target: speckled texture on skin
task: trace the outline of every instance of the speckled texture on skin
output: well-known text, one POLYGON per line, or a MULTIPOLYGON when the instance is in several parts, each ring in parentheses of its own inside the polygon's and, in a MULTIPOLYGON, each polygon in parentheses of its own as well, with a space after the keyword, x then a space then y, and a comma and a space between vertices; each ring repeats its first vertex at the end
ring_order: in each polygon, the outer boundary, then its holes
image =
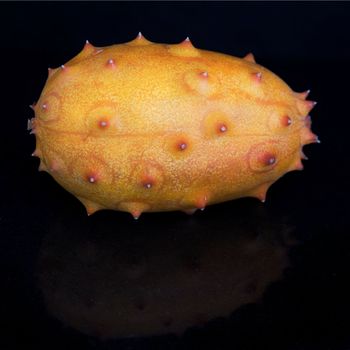
POLYGON ((34 106, 35 118, 30 120, 29 127, 36 136, 36 148, 34 155, 40 157, 40 169, 49 172, 59 184, 80 199, 90 214, 101 209, 127 210, 137 219, 142 212, 181 210, 191 213, 208 205, 241 197, 252 196, 264 200, 268 187, 288 171, 302 169, 302 145, 319 141, 311 131, 309 112, 316 103, 305 100, 309 92, 295 93, 277 76, 255 62, 251 53, 243 59, 195 48, 188 39, 176 45, 152 43, 139 34, 136 39, 128 43, 97 48, 87 42, 82 52, 58 69, 49 69, 49 77, 38 101, 34 106))

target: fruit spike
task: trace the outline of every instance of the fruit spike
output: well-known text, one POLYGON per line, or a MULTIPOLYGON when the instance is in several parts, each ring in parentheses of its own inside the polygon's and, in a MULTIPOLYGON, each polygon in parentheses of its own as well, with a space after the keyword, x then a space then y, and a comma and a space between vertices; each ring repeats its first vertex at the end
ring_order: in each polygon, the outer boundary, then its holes
POLYGON ((136 220, 144 212, 181 210, 190 214, 209 205, 240 197, 255 196, 264 202, 268 187, 288 171, 302 169, 301 159, 306 159, 302 149, 305 144, 320 142, 311 129, 310 111, 316 102, 306 100, 310 90, 300 93, 294 92, 279 78, 268 70, 256 64, 252 54, 239 58, 195 48, 188 38, 176 45, 151 43, 139 33, 135 39, 127 43, 101 48, 94 47, 87 41, 78 55, 60 67, 49 70, 49 77, 37 103, 32 106, 36 116, 28 121, 28 130, 35 134, 37 145, 33 155, 40 158, 40 170, 47 171, 65 188, 80 199, 89 215, 99 210, 108 209, 130 212, 136 220))
POLYGON ((107 66, 111 68, 115 68, 116 64, 115 65, 115 60, 113 59, 108 59, 107 64, 107 66))
POLYGON ((134 219, 137 220, 138 220, 142 213, 141 211, 135 210, 136 211, 132 211, 131 213, 134 219))
POLYGON ((262 78, 262 73, 260 72, 254 72, 253 75, 254 79, 258 82, 260 83, 262 78))
POLYGON ((247 61, 252 63, 256 63, 254 55, 252 53, 248 53, 243 59, 247 61))
POLYGON ((310 94, 310 90, 311 89, 307 90, 304 92, 299 93, 295 93, 297 97, 298 97, 303 100, 305 100, 308 96, 310 94))
POLYGON ((187 45, 193 46, 191 42, 189 37, 185 37, 187 38, 180 44, 187 45))

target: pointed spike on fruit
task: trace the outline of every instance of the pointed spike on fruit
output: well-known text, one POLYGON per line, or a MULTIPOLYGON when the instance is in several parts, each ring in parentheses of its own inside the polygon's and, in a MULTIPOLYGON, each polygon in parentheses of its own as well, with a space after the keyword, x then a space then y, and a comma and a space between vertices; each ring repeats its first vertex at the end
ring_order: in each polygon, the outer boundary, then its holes
POLYGON ((318 136, 312 132, 310 127, 311 125, 311 120, 310 118, 306 118, 304 121, 304 128, 303 126, 300 130, 301 145, 307 144, 314 143, 319 143, 318 136))
POLYGON ((139 32, 136 37, 137 38, 133 39, 129 42, 127 44, 132 46, 137 45, 149 45, 153 43, 151 42, 145 38, 145 36, 140 32, 139 32))
POLYGON ((35 134, 35 125, 36 121, 35 118, 30 118, 32 119, 28 119, 27 122, 27 130, 30 131, 30 134, 35 134))
POLYGON ((78 196, 79 197, 77 197, 84 206, 86 210, 88 216, 92 215, 94 213, 104 208, 100 205, 94 202, 78 196))
POLYGON ((312 122, 311 117, 310 115, 307 115, 304 120, 305 126, 310 129, 311 127, 312 122))
POLYGON ((34 152, 31 154, 33 158, 34 157, 41 157, 42 153, 41 155, 41 152, 39 148, 35 148, 34 152))
POLYGON ((198 57, 202 56, 200 50, 196 49, 193 45, 188 36, 186 39, 181 42, 177 44, 172 45, 170 44, 166 45, 167 51, 171 54, 178 57, 198 57))
POLYGON ((62 65, 60 66, 62 71, 67 71, 67 67, 68 66, 62 65))
POLYGON ((255 72, 257 73, 253 73, 253 75, 254 79, 258 82, 261 82, 262 78, 262 73, 260 72, 255 72))
POLYGON ((33 126, 34 128, 33 122, 35 118, 31 118, 33 119, 28 119, 27 122, 27 129, 28 131, 33 129, 33 126))
POLYGON ((98 209, 97 208, 87 206, 86 208, 85 206, 87 214, 89 216, 95 213, 98 209))
POLYGON ((264 203, 266 200, 267 192, 272 183, 273 182, 268 182, 270 183, 264 183, 259 186, 251 192, 251 196, 256 198, 260 200, 260 201, 264 203))
POLYGON ((300 155, 301 159, 306 160, 308 160, 308 158, 303 151, 304 150, 300 150, 300 155))
POLYGON ((48 70, 48 78, 49 78, 55 74, 58 69, 59 68, 53 68, 49 67, 48 70))
POLYGON ((91 183, 95 183, 96 181, 96 177, 92 175, 88 176, 88 182, 91 183))
POLYGON ((305 135, 304 139, 302 140, 302 144, 305 145, 315 143, 321 143, 319 139, 317 138, 319 137, 311 132, 309 132, 309 133, 305 135))
POLYGON ((50 165, 50 171, 53 172, 58 171, 59 169, 59 163, 55 160, 53 160, 50 165))
POLYGON ((189 37, 185 37, 187 38, 181 42, 180 45, 188 46, 192 47, 193 46, 191 41, 189 37))
POLYGON ((82 203, 84 204, 88 217, 89 216, 102 209, 104 209, 103 207, 98 204, 95 203, 90 201, 84 201, 83 199, 82 203))
POLYGON ((258 199, 262 202, 264 203, 266 200, 267 187, 263 185, 261 185, 261 187, 257 189, 253 192, 252 196, 258 199))
POLYGON ((297 97, 303 100, 305 100, 308 96, 309 95, 311 90, 309 89, 303 92, 299 93, 295 92, 297 93, 295 93, 297 97))
POLYGON ((36 102, 34 102, 30 105, 29 106, 33 111, 35 111, 36 102))
POLYGON ((257 200, 258 199, 263 203, 265 203, 266 199, 266 192, 260 192, 262 193, 258 193, 256 196, 257 200))
POLYGON ((33 157, 41 157, 41 152, 37 147, 31 155, 33 157))
POLYGON ((140 217, 142 213, 149 211, 150 211, 151 206, 147 203, 143 202, 120 202, 118 205, 118 209, 122 211, 130 213, 134 218, 136 220, 140 217))
POLYGON ((200 73, 200 76, 204 78, 208 78, 208 72, 206 71, 204 71, 200 73))
POLYGON ((97 49, 88 41, 90 40, 86 40, 83 48, 80 54, 80 57, 86 57, 91 54, 95 52, 97 49))
POLYGON ((111 68, 115 68, 116 64, 115 65, 115 60, 113 59, 108 59, 107 64, 107 66, 111 68))
POLYGON ((260 158, 261 164, 264 166, 271 166, 275 164, 276 164, 277 160, 276 156, 272 153, 268 152, 263 152, 265 153, 261 153, 260 158))
POLYGON ((38 171, 47 171, 47 167, 46 166, 43 162, 42 160, 39 165, 38 171))
POLYGON ((248 53, 243 59, 247 61, 252 63, 256 63, 254 55, 252 53, 248 53))
POLYGON ((311 140, 315 137, 315 136, 310 129, 307 126, 303 128, 300 131, 301 144, 303 145, 304 141, 311 140))
POLYGON ((311 110, 316 106, 317 102, 315 101, 304 100, 302 101, 299 100, 297 104, 298 106, 299 111, 304 115, 308 115, 311 110))
POLYGON ((315 101, 305 101, 307 107, 309 111, 309 112, 316 106, 317 102, 315 101))
POLYGON ((89 41, 89 40, 86 39, 84 45, 84 46, 82 51, 89 50, 93 47, 89 41))
POLYGON ((207 196, 205 195, 200 197, 196 200, 196 201, 195 205, 197 209, 199 209, 203 211, 205 208, 207 204, 208 200, 207 196))
POLYGON ((135 210, 131 212, 131 214, 135 220, 138 220, 142 213, 140 210, 135 210))
POLYGON ((296 170, 300 170, 300 171, 304 169, 304 167, 300 159, 298 159, 294 165, 294 168, 292 169, 296 170))
POLYGON ((317 103, 316 101, 304 100, 297 99, 296 102, 297 107, 299 111, 302 115, 308 115, 310 111, 314 108, 317 103))
POLYGON ((264 197, 260 197, 256 196, 255 198, 257 198, 261 203, 265 203, 266 202, 266 198, 264 197))

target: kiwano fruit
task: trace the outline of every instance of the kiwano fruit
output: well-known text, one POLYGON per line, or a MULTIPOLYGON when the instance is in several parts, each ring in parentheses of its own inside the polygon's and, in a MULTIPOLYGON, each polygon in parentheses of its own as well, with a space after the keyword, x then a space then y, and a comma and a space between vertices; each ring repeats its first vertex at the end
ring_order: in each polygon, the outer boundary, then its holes
POLYGON ((33 107, 36 116, 28 121, 28 127, 36 137, 36 148, 33 155, 40 158, 40 169, 49 172, 56 181, 81 201, 89 214, 102 209, 111 209, 130 212, 136 219, 143 212, 182 210, 191 213, 208 205, 241 197, 252 196, 264 201, 268 187, 287 172, 302 169, 303 145, 320 141, 310 130, 311 120, 308 114, 316 102, 305 100, 309 92, 296 93, 278 77, 265 68, 255 63, 253 55, 249 54, 242 59, 223 54, 195 48, 188 38, 179 44, 170 45, 150 42, 140 34, 129 43, 96 48, 87 42, 82 51, 67 63, 56 69, 50 69, 46 84, 37 103, 33 107))

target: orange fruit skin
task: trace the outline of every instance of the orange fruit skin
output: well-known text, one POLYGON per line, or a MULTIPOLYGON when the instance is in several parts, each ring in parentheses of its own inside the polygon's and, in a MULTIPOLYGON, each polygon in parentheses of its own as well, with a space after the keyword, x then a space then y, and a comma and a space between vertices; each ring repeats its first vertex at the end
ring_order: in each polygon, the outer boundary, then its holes
POLYGON ((136 219, 144 212, 182 210, 191 213, 208 205, 251 195, 263 201, 270 185, 287 172, 302 169, 303 145, 319 141, 311 131, 309 112, 316 103, 306 100, 307 93, 297 93, 273 73, 256 63, 251 53, 242 59, 223 54, 195 48, 188 39, 176 45, 152 43, 140 35, 129 43, 97 48, 87 42, 83 50, 65 65, 49 71, 49 76, 39 99, 34 107, 35 117, 29 122, 36 139, 35 156, 40 157, 40 169, 49 172, 57 182, 74 195, 84 204, 89 214, 101 209, 110 209, 131 212, 136 219))

